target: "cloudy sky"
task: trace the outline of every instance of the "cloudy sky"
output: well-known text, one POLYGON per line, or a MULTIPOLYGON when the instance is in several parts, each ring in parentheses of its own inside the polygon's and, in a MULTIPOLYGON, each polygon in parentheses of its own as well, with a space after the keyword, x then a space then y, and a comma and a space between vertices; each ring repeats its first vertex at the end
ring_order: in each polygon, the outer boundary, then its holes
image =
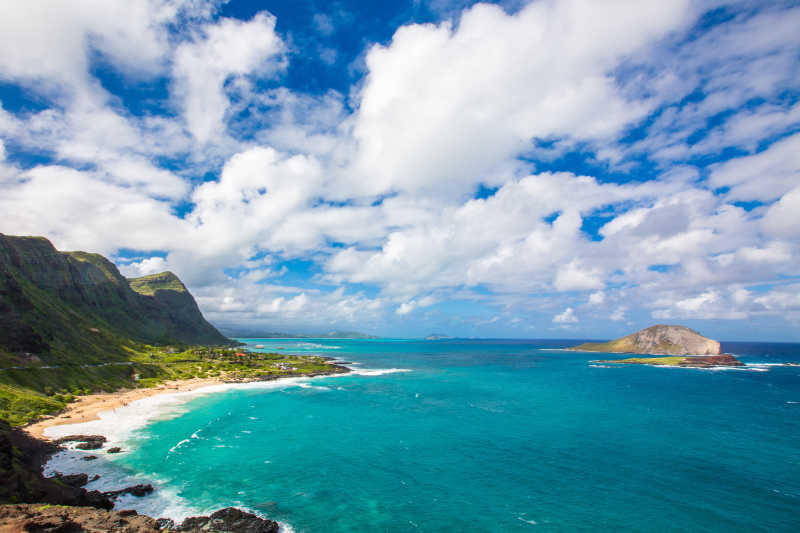
POLYGON ((48 236, 59 249, 96 251, 113 259, 127 277, 171 269, 184 280, 213 324, 276 331, 356 330, 379 335, 418 336, 436 332, 462 336, 609 338, 655 323, 684 323, 720 339, 800 340, 800 3, 794 1, 550 0, 474 3, 468 0, 341 1, 31 0, 0 3, 0 233, 48 236))

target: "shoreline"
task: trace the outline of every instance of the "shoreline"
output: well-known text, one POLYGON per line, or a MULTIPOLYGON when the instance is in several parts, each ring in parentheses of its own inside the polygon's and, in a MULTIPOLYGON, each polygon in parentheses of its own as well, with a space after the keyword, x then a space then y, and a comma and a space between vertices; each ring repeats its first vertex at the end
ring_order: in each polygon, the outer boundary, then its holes
POLYGON ((274 383, 292 380, 351 374, 354 369, 333 364, 331 372, 308 374, 288 375, 269 378, 238 381, 227 380, 223 377, 203 378, 194 378, 183 380, 171 380, 154 387, 129 389, 121 389, 111 392, 98 393, 80 396, 74 401, 67 405, 65 409, 58 413, 21 427, 22 430, 35 438, 47 441, 55 440, 56 435, 49 434, 48 430, 55 427, 76 425, 102 421, 104 414, 115 413, 119 409, 126 408, 135 402, 164 395, 181 395, 207 388, 223 386, 226 390, 229 386, 264 383, 274 383))
POLYGON ((113 412, 117 409, 139 400, 168 393, 190 392, 208 386, 226 383, 221 378, 193 378, 186 380, 172 380, 155 387, 136 389, 121 389, 113 392, 92 394, 79 397, 58 414, 39 420, 21 428, 35 438, 50 441, 54 439, 44 433, 48 428, 64 425, 81 424, 92 421, 100 420, 100 414, 109 411, 113 412))
MULTIPOLYGON (((223 392, 249 390, 276 391, 287 387, 302 386, 316 379, 350 376, 370 377, 399 372, 411 372, 409 368, 390 368, 362 369, 343 366, 340 361, 332 360, 330 371, 278 376, 266 379, 234 381, 222 378, 170 381, 153 388, 116 391, 112 393, 94 394, 81 397, 59 415, 21 428, 26 434, 44 445, 53 446, 53 441, 68 435, 100 435, 106 438, 99 449, 83 450, 77 449, 74 442, 63 445, 42 460, 40 467, 42 476, 86 474, 90 481, 82 487, 88 491, 113 491, 146 483, 156 490, 143 496, 123 495, 114 501, 114 510, 131 509, 145 516, 172 519, 177 523, 191 516, 208 515, 227 505, 233 505, 253 515, 265 518, 263 511, 231 502, 226 502, 208 506, 184 499, 155 473, 133 472, 122 470, 116 464, 116 457, 122 457, 133 450, 132 438, 139 429, 155 421, 174 418, 186 412, 186 405, 198 398, 223 392), (109 449, 121 447, 121 451, 109 453, 109 449)), ((279 521, 281 533, 292 533, 291 525, 279 521)))

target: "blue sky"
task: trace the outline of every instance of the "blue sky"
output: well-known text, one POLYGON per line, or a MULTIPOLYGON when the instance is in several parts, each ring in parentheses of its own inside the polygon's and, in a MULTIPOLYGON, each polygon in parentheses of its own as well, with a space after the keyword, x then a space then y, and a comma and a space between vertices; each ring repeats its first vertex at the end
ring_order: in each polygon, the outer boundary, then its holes
POLYGON ((205 314, 217 325, 267 331, 358 330, 378 335, 421 336, 434 332, 479 337, 611 338, 654 323, 684 323, 718 339, 800 340, 800 36, 800 6, 797 2, 540 0, 485 3, 458 1, 223 2, 86 0, 69 2, 4 3, 0 11, 0 233, 46 235, 59 248, 105 253, 130 277, 170 269, 188 284, 205 314))

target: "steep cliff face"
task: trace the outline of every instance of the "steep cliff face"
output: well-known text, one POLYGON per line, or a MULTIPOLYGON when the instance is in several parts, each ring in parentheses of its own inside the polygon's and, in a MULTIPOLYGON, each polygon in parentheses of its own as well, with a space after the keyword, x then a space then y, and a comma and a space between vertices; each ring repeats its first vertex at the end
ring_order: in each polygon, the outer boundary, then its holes
POLYGON ((604 343, 587 343, 571 348, 575 350, 620 353, 653 354, 674 355, 716 355, 720 353, 720 342, 701 336, 698 332, 684 326, 664 325, 655 325, 627 336, 604 343))
POLYGON ((59 252, 45 238, 7 236, 0 234, 0 351, 10 358, 31 357, 28 353, 44 361, 99 362, 125 359, 125 345, 130 342, 157 344, 185 343, 190 344, 222 344, 230 342, 204 319, 191 295, 174 274, 166 273, 149 282, 146 278, 130 281, 121 275, 115 265, 100 255, 81 252, 59 252), (140 290, 144 285, 150 290, 140 290))

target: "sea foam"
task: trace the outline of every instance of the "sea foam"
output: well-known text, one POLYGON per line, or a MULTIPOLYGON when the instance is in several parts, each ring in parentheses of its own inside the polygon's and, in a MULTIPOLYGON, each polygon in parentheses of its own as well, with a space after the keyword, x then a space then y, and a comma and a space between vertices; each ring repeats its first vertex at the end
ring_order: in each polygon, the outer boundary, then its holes
MULTIPOLYGON (((45 429, 43 434, 52 439, 75 434, 96 434, 105 436, 107 440, 102 450, 83 451, 75 449, 74 444, 68 444, 67 449, 53 455, 44 467, 44 475, 87 473, 91 479, 96 473, 100 477, 86 485, 87 490, 110 491, 142 483, 151 483, 155 488, 154 493, 141 497, 122 495, 115 500, 115 509, 134 509, 139 513, 154 517, 168 517, 178 522, 190 516, 207 515, 215 511, 218 507, 204 508, 193 505, 178 494, 175 490, 160 482, 157 476, 143 476, 129 470, 115 460, 123 455, 107 455, 104 449, 113 446, 120 446, 128 452, 135 443, 132 439, 136 431, 155 421, 175 418, 187 412, 187 403, 194 399, 211 394, 236 390, 256 390, 271 391, 297 387, 330 390, 326 387, 310 385, 309 381, 317 379, 342 377, 354 375, 373 376, 410 371, 410 369, 391 368, 387 369, 361 369, 345 374, 310 377, 286 378, 270 381, 242 383, 227 383, 211 385, 193 390, 159 394, 134 401, 122 407, 98 413, 98 419, 81 423, 52 426, 45 429), (98 457, 91 461, 84 460, 89 454, 98 457)), ((280 523, 280 532, 293 533, 290 524, 280 523)), ((170 449, 170 454, 190 441, 185 438, 170 449)), ((190 438, 200 438, 198 429, 190 438)), ((249 512, 262 516, 258 511, 244 508, 249 512)))

